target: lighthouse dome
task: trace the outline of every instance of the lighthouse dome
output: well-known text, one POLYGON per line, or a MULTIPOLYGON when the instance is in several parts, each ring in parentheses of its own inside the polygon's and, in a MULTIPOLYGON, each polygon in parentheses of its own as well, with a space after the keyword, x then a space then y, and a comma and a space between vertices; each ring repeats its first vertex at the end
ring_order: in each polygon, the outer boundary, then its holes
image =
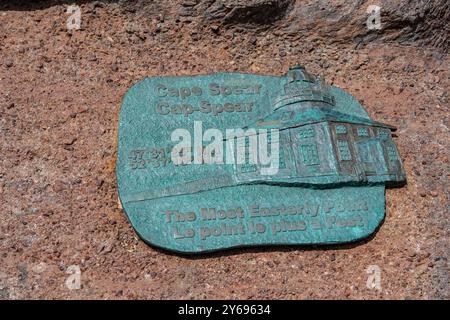
POLYGON ((294 103, 311 101, 312 102, 320 102, 324 104, 324 107, 330 107, 334 105, 335 101, 333 96, 330 92, 329 87, 321 77, 317 77, 308 73, 303 66, 295 66, 297 67, 290 68, 286 75, 286 82, 284 86, 284 91, 275 101, 275 110, 294 103))

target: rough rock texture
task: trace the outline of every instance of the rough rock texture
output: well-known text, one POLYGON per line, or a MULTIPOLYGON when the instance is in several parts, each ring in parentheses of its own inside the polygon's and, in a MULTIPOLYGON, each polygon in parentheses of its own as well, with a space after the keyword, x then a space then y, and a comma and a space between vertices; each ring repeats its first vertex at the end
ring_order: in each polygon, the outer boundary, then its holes
POLYGON ((394 41, 402 43, 412 43, 435 46, 447 51, 449 45, 450 25, 450 6, 446 0, 431 1, 427 0, 387 1, 380 1, 376 3, 381 9, 381 16, 382 30, 374 32, 368 29, 366 24, 368 16, 367 10, 372 1, 342 1, 324 0, 320 1, 268 0, 239 1, 234 0, 216 0, 197 3, 199 1, 184 1, 181 12, 185 12, 188 7, 189 16, 202 13, 205 23, 215 20, 225 25, 229 24, 253 29, 272 28, 275 24, 284 34, 300 41, 306 37, 310 39, 319 39, 332 44, 353 42, 360 45, 375 41, 394 41))
POLYGON ((448 90, 449 86, 448 27, 449 7, 447 1, 380 1, 382 30, 368 30, 365 25, 369 1, 161 1, 78 2, 82 11, 82 30, 66 31, 66 6, 73 1, 0 1, 0 298, 285 298, 289 299, 318 298, 449 298, 449 120, 448 90), (357 97, 375 120, 391 123, 399 128, 396 138, 408 177, 407 187, 387 190, 387 212, 385 222, 374 236, 361 243, 330 247, 284 247, 244 249, 192 257, 183 257, 149 247, 139 240, 118 206, 114 169, 117 116, 123 95, 132 84, 147 76, 196 74, 220 71, 234 71, 281 74, 298 62, 357 97), (367 268, 377 265, 381 272, 381 290, 367 288, 367 268), (65 285, 74 264, 81 270, 81 288, 72 290, 65 285))

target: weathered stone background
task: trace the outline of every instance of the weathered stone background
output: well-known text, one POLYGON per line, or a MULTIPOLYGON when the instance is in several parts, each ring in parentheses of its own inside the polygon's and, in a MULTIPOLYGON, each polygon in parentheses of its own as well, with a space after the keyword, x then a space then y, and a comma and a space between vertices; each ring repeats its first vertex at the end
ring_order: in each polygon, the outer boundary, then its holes
POLYGON ((449 120, 449 4, 447 0, 359 1, 230 0, 187 1, 75 1, 82 9, 82 30, 66 31, 66 7, 74 1, 0 1, 0 299, 28 298, 283 298, 292 299, 331 298, 406 299, 449 298, 449 120), (282 74, 295 63, 304 64, 313 72, 348 91, 361 101, 374 119, 390 123, 399 127, 396 138, 408 176, 407 187, 387 190, 387 210, 385 222, 372 239, 351 245, 328 247, 282 247, 242 249, 194 257, 179 256, 149 247, 139 240, 118 206, 114 169, 117 115, 123 95, 132 84, 147 76, 196 74, 220 71, 235 71, 282 74), (366 9, 371 3, 381 6, 382 30, 368 30, 366 9), (81 267, 81 285, 79 291, 66 288, 67 270, 72 264, 81 267), (381 271, 381 291, 367 288, 367 267, 378 265, 381 271))

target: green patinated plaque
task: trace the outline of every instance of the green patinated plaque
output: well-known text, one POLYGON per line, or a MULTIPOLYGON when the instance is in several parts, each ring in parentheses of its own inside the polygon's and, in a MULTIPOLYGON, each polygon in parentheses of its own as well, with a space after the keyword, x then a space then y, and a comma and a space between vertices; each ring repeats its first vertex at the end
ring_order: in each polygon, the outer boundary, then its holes
POLYGON ((179 252, 194 253, 244 246, 267 245, 332 244, 356 241, 372 234, 383 220, 385 212, 385 187, 405 184, 405 175, 399 155, 391 136, 392 126, 372 120, 354 97, 337 87, 328 85, 321 79, 310 74, 302 67, 293 67, 282 77, 236 73, 218 73, 209 75, 147 78, 134 85, 125 96, 120 112, 117 166, 116 170, 120 201, 129 220, 142 239, 152 245, 179 252))

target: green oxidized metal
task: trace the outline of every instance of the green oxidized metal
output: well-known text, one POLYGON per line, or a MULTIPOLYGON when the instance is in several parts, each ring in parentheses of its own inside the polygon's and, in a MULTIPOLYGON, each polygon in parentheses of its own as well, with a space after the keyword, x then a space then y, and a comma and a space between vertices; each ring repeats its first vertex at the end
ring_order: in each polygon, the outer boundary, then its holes
MULTIPOLYGON (((141 238, 150 244, 178 252, 193 253, 243 246, 293 244, 329 244, 355 241, 371 235, 383 220, 385 212, 385 186, 397 186, 405 183, 405 175, 397 149, 391 137, 392 126, 371 120, 365 110, 350 94, 311 75, 302 67, 294 67, 284 77, 234 73, 220 73, 208 75, 177 77, 154 77, 143 80, 131 88, 125 96, 120 113, 118 155, 116 170, 120 201, 131 223, 141 238), (278 129, 279 156, 276 174, 262 174, 263 163, 250 163, 247 154, 244 163, 237 164, 193 162, 188 164, 174 164, 171 155, 177 143, 170 139, 176 129, 186 129, 193 138, 214 129, 224 132, 224 157, 236 151, 240 143, 232 144, 225 136, 226 129, 240 129, 247 132, 278 129)), ((251 141, 251 135, 246 135, 240 147, 245 149, 251 141)), ((204 139, 200 147, 204 152, 211 140, 204 139)))

